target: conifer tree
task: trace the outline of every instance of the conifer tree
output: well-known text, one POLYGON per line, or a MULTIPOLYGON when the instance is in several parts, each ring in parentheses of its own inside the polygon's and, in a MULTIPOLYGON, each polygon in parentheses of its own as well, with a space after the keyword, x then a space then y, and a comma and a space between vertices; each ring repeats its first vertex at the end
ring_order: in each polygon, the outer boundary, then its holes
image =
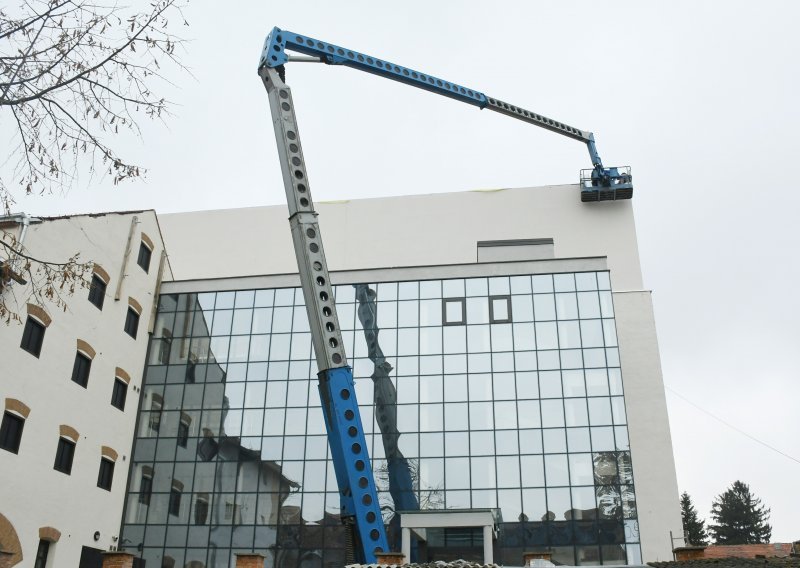
POLYGON ((682 492, 680 500, 682 522, 685 539, 687 545, 706 545, 708 537, 705 527, 705 523, 700 519, 688 493, 682 492))
POLYGON ((766 543, 770 542, 772 526, 768 523, 770 510, 761 504, 761 500, 753 496, 748 485, 737 480, 733 485, 713 501, 711 515, 715 523, 708 526, 716 544, 726 545, 731 544, 751 544, 766 543))

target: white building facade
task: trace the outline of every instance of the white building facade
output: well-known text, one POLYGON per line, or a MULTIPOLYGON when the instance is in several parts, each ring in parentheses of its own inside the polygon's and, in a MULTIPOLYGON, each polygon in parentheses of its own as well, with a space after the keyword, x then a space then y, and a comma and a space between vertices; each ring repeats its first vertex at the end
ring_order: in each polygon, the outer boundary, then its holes
POLYGON ((30 294, 31 279, 41 287, 34 264, 31 272, 24 270, 25 260, 4 247, 1 256, 4 263, 30 283, 24 285, 12 280, 3 281, 3 300, 22 321, 0 325, 2 432, 0 448, 0 545, 8 566, 96 566, 101 551, 117 545, 142 374, 157 287, 163 275, 170 277, 155 211, 142 211, 41 219, 18 215, 0 218, 3 241, 33 258, 60 263, 80 252, 79 262, 93 262, 87 281, 93 282, 89 288, 78 287, 72 296, 62 291, 66 308, 47 301, 40 304, 30 294))
MULTIPOLYGON (((318 203, 316 207, 341 321, 391 545, 400 550, 402 527, 415 526, 426 512, 447 511, 494 518, 493 528, 459 526, 413 530, 407 548, 417 562, 455 557, 481 560, 488 546, 499 564, 521 565, 523 551, 546 549, 562 564, 629 564, 672 559, 670 532, 681 534, 678 493, 650 293, 642 283, 631 201, 581 204, 576 185, 318 203)), ((119 301, 112 301, 122 254, 97 261, 111 276, 106 304, 118 305, 123 330, 91 327, 96 306, 80 300, 80 327, 65 328, 59 339, 59 366, 82 338, 97 351, 86 391, 69 379, 72 362, 49 371, 73 391, 47 404, 41 387, 21 372, 0 394, 30 406, 18 454, 0 451, 4 472, 9 462, 42 474, 31 479, 31 490, 50 479, 64 482, 64 474, 51 468, 57 441, 45 442, 53 420, 79 432, 71 481, 78 481, 79 453, 88 452, 84 474, 88 523, 23 512, 19 492, 0 501, 0 512, 14 525, 28 559, 35 555, 41 527, 77 527, 70 534, 101 538, 80 546, 125 548, 150 566, 228 567, 237 551, 265 553, 269 567, 325 565, 345 561, 338 499, 316 387, 316 372, 285 206, 162 215, 137 214, 153 244, 153 266, 161 250, 159 223, 169 260, 162 270, 136 271, 137 232, 119 301), (98 382, 100 361, 117 357, 141 392, 131 390, 119 429, 94 428, 121 414, 104 400, 106 415, 59 415, 55 407, 78 407, 98 382), (132 347, 123 331, 129 296, 148 314, 132 347), (97 487, 103 445, 118 453, 111 494, 97 487), (28 442, 42 445, 36 464, 22 461, 28 442), (46 405, 48 422, 32 435, 38 405, 46 405), (159 279, 162 273, 158 307, 152 304, 159 279), (145 353, 144 328, 153 334, 145 353)), ((3 359, 22 369, 51 360, 45 350, 56 335, 48 326, 39 360, 21 348, 23 325, 2 330, 3 359)), ((125 249, 126 228, 118 227, 118 234, 125 249)), ((60 553, 63 536, 50 552, 60 553)))

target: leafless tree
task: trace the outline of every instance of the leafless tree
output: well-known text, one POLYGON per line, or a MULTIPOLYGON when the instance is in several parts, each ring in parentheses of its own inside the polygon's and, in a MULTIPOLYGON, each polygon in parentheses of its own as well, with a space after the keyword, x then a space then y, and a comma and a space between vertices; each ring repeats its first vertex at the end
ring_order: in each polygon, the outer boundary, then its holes
MULTIPOLYGON (((178 56, 182 41, 172 33, 172 24, 187 25, 182 10, 188 0, 153 0, 144 10, 84 0, 22 0, 20 5, 0 9, 0 125, 9 145, 5 167, 9 175, 0 175, 0 199, 4 213, 9 214, 16 192, 44 194, 67 190, 77 182, 79 173, 85 171, 90 179, 94 176, 110 176, 114 184, 141 176, 145 172, 141 166, 120 156, 111 146, 121 129, 139 135, 141 118, 163 118, 168 112, 168 100, 154 92, 167 81, 161 69, 169 66, 185 69, 178 56)), ((50 300, 63 307, 62 293, 72 289, 76 281, 84 285, 88 264, 81 264, 76 257, 52 264, 27 257, 7 239, 1 239, 5 258, 24 258, 31 278, 29 285, 36 300, 50 300)))
POLYGON ((50 304, 61 310, 66 310, 67 306, 66 297, 73 294, 78 289, 89 287, 93 266, 91 262, 81 262, 78 253, 61 262, 37 259, 29 255, 12 234, 0 230, 0 250, 7 259, 0 262, 0 320, 7 324, 11 322, 21 322, 20 309, 25 303, 30 302, 40 305, 50 304), (14 280, 19 286, 14 285, 14 280))

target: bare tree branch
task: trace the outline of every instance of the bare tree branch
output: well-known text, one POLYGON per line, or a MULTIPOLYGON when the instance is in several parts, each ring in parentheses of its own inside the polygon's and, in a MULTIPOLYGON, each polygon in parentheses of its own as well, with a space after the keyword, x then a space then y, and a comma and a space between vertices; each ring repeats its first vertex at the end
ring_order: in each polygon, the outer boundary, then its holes
POLYGON ((177 53, 184 42, 173 35, 169 21, 176 17, 187 26, 181 10, 188 0, 155 0, 143 11, 85 0, 25 0, 11 14, 8 8, 0 10, 0 120, 12 120, 15 126, 11 154, 16 160, 12 176, 0 176, 0 200, 7 214, 14 201, 12 188, 16 187, 28 194, 68 190, 75 182, 80 171, 111 175, 114 183, 139 177, 145 172, 144 168, 121 157, 113 150, 110 137, 125 129, 139 135, 141 117, 160 118, 168 114, 169 102, 153 90, 160 84, 169 83, 160 71, 164 63, 186 71, 177 53))

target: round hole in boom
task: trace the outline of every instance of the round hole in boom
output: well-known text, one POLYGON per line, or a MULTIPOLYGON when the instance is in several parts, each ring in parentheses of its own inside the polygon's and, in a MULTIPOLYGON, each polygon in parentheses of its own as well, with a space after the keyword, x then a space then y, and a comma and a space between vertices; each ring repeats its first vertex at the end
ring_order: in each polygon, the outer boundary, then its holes
POLYGON ((315 271, 321 271, 322 267, 322 265, 320 262, 316 261, 313 263, 313 267, 315 271))
POLYGON ((276 41, 280 43, 282 43, 282 37, 283 36, 279 35, 277 36, 276 37, 276 41))
POLYGON ((308 246, 311 251, 312 252, 317 253, 319 249, 318 245, 316 243, 312 243, 308 246))
POLYGON ((299 158, 295 156, 295 157, 292 158, 292 161, 293 165, 298 166, 300 166, 302 162, 301 162, 300 158, 299 158))
POLYGON ((348 434, 352 437, 356 437, 358 433, 358 429, 354 426, 350 426, 348 429, 348 434))
POLYGON ((307 198, 304 197, 299 200, 301 206, 303 207, 307 207, 309 204, 309 202, 307 198))
POLYGON ((372 523, 374 522, 376 518, 376 514, 372 511, 368 511, 370 512, 367 512, 366 517, 367 522, 372 523))
POLYGON ((361 453, 362 449, 361 445, 360 444, 356 442, 351 445, 351 449, 352 453, 357 454, 361 453))
POLYGON ((281 98, 285 99, 288 98, 288 91, 282 89, 279 93, 281 98))
POLYGON ((341 56, 342 55, 344 55, 344 50, 340 48, 337 49, 337 54, 341 56))
POLYGON ((290 140, 294 140, 296 139, 296 135, 294 131, 289 130, 286 135, 290 140))
POLYGON ((310 238, 314 238, 316 237, 316 233, 314 229, 312 228, 308 228, 306 231, 307 236, 310 238))
POLYGON ((330 332, 334 332, 336 328, 335 329, 335 325, 331 322, 327 322, 325 325, 327 331, 330 332))
POLYGON ((325 280, 322 276, 318 276, 316 279, 317 284, 321 286, 325 285, 326 281, 325 280))
POLYGON ((339 364, 342 362, 342 358, 340 354, 336 353, 335 352, 332 356, 332 360, 334 364, 339 364))
POLYGON ((354 414, 353 410, 349 409, 345 411, 344 415, 347 421, 348 420, 349 421, 354 419, 354 414))
POLYGON ((330 338, 329 340, 329 344, 331 348, 335 348, 338 347, 338 340, 335 338, 330 338))
POLYGON ((285 102, 281 104, 282 109, 285 111, 289 111, 291 107, 290 106, 287 102, 285 102))
POLYGON ((364 494, 362 498, 362 502, 363 504, 368 506, 372 504, 373 500, 372 501, 372 496, 369 494, 364 494))
POLYGON ((280 46, 278 45, 273 45, 273 49, 278 52, 281 50, 280 46))
POLYGON ((302 171, 298 169, 299 170, 295 170, 294 174, 297 179, 303 179, 304 175, 302 171))
POLYGON ((360 477, 358 483, 360 488, 366 488, 368 485, 368 481, 366 477, 360 477))
POLYGON ((355 463, 355 467, 357 471, 363 471, 365 468, 365 464, 363 460, 357 460, 355 463))
POLYGON ((322 312, 325 317, 330 317, 332 314, 332 312, 330 308, 326 306, 324 308, 323 306, 322 312))
POLYGON ((303 37, 301 36, 296 36, 295 41, 298 43, 302 44, 304 41, 303 37))
POLYGON ((307 188, 306 187, 304 184, 299 184, 298 183, 297 188, 300 193, 305 193, 307 188))
POLYGON ((370 538, 375 541, 379 540, 380 536, 380 532, 376 529, 372 529, 370 532, 370 538))
MULTIPOLYGON (((323 302, 327 302, 329 297, 326 291, 321 291, 319 295, 321 301, 322 300, 323 302)), ((313 243, 312 246, 315 246, 313 243)))
POLYGON ((342 389, 340 392, 340 396, 343 400, 347 400, 350 398, 351 394, 349 390, 350 389, 342 389))
POLYGON ((291 152, 295 153, 298 152, 299 148, 296 144, 292 143, 289 147, 291 152))

